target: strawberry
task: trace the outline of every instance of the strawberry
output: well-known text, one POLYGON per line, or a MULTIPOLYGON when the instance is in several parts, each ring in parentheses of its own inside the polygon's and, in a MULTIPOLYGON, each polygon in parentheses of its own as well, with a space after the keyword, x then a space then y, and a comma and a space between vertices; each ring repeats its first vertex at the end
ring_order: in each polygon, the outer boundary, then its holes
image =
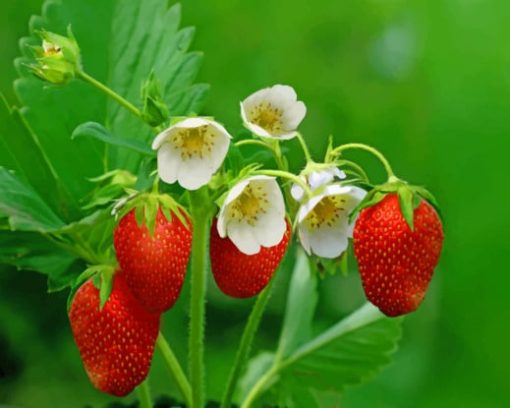
POLYGON ((256 295, 266 287, 280 263, 286 251, 291 235, 291 227, 287 221, 287 229, 280 243, 272 247, 262 247, 259 253, 252 255, 246 255, 237 248, 228 237, 224 238, 220 237, 217 230, 217 220, 214 220, 211 227, 210 250, 211 268, 216 282, 219 288, 227 295, 238 298, 244 298, 256 295))
POLYGON ((354 228, 354 249, 360 272, 366 297, 384 313, 389 316, 398 316, 414 311, 422 301, 440 256, 443 238, 443 228, 438 214, 431 205, 416 194, 412 198, 409 187, 400 188, 399 193, 382 194, 380 200, 363 209, 360 213, 354 228), (413 199, 415 204, 409 204, 408 211, 401 209, 406 199, 410 203, 413 199), (398 195, 404 190, 404 198, 398 195), (409 214, 406 218, 403 214, 409 214))
POLYGON ((88 376, 95 387, 103 392, 117 396, 123 396, 128 394, 145 379, 149 371, 155 343, 159 330, 160 315, 146 311, 132 294, 122 276, 117 273, 114 278, 111 294, 101 310, 100 307, 100 291, 95 286, 92 278, 85 282, 77 291, 72 299, 69 311, 69 317, 72 331, 88 376))
POLYGON ((164 312, 174 305, 182 289, 191 250, 192 235, 191 228, 191 221, 186 217, 188 222, 185 226, 173 212, 170 222, 159 208, 155 214, 155 222, 152 235, 146 225, 138 225, 134 208, 123 217, 114 232, 114 245, 117 257, 123 276, 133 293, 149 311, 158 312, 164 312))

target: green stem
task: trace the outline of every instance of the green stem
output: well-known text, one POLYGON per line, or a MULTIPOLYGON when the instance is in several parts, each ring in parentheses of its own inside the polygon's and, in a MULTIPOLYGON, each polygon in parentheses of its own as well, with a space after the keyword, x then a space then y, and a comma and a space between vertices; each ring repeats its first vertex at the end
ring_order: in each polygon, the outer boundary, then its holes
POLYGON ((269 284, 257 298, 250 315, 242 336, 235 360, 231 370, 221 405, 221 408, 230 408, 233 394, 237 385, 241 372, 243 369, 250 352, 251 346, 256 332, 258 328, 264 311, 269 299, 274 279, 272 279, 269 284))
POLYGON ((241 408, 250 408, 253 404, 258 396, 264 389, 278 371, 278 364, 275 363, 263 376, 259 378, 259 379, 252 388, 245 399, 241 404, 241 408))
POLYGON ((242 140, 235 143, 235 146, 238 147, 249 145, 254 145, 261 146, 270 150, 273 151, 273 149, 271 146, 264 142, 260 140, 250 139, 244 139, 246 140, 242 140))
POLYGON ((191 295, 190 318, 189 349, 189 361, 190 379, 192 390, 192 408, 202 408, 204 404, 204 353, 205 299, 207 271, 207 246, 209 238, 210 217, 209 216, 209 200, 207 186, 190 193, 191 213, 194 224, 192 247, 191 272, 191 295))
POLYGON ((301 146, 306 159, 307 163, 313 162, 310 152, 305 140, 301 133, 298 132, 297 134, 297 138, 301 146))
POLYGON ((257 170, 254 174, 262 175, 278 177, 285 178, 292 181, 297 184, 301 186, 307 195, 310 196, 312 193, 309 187, 306 182, 299 177, 291 173, 286 171, 276 170, 257 170))
POLYGON ((137 392, 139 397, 140 407, 141 408, 152 408, 153 406, 148 383, 148 379, 147 379, 141 383, 137 388, 137 392))
POLYGON ((110 97, 138 117, 144 121, 142 112, 131 103, 111 89, 83 71, 78 71, 77 74, 78 77, 92 85, 110 97))
POLYGON ((191 387, 183 371, 181 366, 167 341, 162 333, 160 331, 156 344, 163 357, 168 368, 179 390, 187 405, 191 406, 192 399, 191 394, 191 387))
POLYGON ((366 151, 372 154, 378 158, 383 165, 388 175, 389 181, 396 178, 390 164, 383 154, 376 149, 368 145, 363 144, 359 143, 351 143, 342 145, 334 149, 334 153, 338 155, 342 152, 346 150, 353 149, 357 149, 366 151))

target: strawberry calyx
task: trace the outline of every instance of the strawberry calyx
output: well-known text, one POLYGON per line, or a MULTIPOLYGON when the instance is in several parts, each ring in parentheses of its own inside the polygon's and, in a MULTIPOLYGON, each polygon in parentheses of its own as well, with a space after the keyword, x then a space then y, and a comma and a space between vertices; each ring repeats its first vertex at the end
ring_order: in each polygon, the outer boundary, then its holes
POLYGON ((76 278, 72 285, 67 301, 67 310, 69 311, 74 297, 79 288, 85 283, 91 279, 95 287, 99 290, 100 296, 100 309, 102 309, 108 300, 112 290, 113 284, 113 278, 118 269, 118 265, 101 264, 103 265, 94 265, 90 266, 76 278))
POLYGON ((168 222, 171 222, 173 216, 176 216, 183 225, 188 229, 190 228, 189 221, 191 219, 186 209, 169 195, 153 191, 145 193, 133 193, 127 197, 120 201, 119 205, 115 206, 113 212, 118 220, 122 219, 125 215, 134 210, 138 226, 146 226, 151 236, 154 235, 158 210, 161 210, 168 222))
POLYGON ((375 187, 368 193, 364 199, 350 215, 351 223, 363 209, 373 206, 380 202, 389 194, 397 194, 399 201, 401 212, 410 229, 414 231, 414 211, 420 204, 423 199, 431 204, 441 217, 441 214, 438 203, 434 196, 427 189, 422 186, 411 185, 395 176, 391 176, 386 183, 375 187))

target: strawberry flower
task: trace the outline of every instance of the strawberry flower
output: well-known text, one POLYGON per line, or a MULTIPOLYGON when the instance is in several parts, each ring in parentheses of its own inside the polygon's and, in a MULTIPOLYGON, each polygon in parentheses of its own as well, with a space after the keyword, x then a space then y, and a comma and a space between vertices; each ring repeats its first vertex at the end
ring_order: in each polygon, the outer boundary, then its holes
POLYGON ((228 237, 240 251, 248 255, 253 255, 259 252, 262 247, 271 247, 278 244, 282 239, 287 227, 285 219, 285 206, 282 193, 274 177, 258 175, 246 178, 238 183, 229 191, 221 208, 218 218, 217 229, 221 238, 228 237))
POLYGON ((344 186, 337 184, 332 184, 325 187, 323 192, 313 197, 302 205, 298 212, 298 236, 303 247, 309 255, 313 254, 326 258, 335 258, 339 256, 348 248, 348 238, 352 238, 352 225, 349 224, 348 217, 352 211, 366 195, 366 191, 354 186, 344 186))
POLYGON ((241 116, 246 127, 255 134, 261 137, 278 139, 283 140, 290 139, 296 136, 298 127, 306 113, 306 107, 304 103, 297 100, 297 96, 295 91, 292 87, 284 85, 276 85, 258 91, 247 97, 241 104, 241 116))
MULTIPOLYGON (((336 179, 341 180, 346 178, 346 174, 341 170, 336 167, 332 167, 330 168, 313 172, 306 176, 301 176, 301 179, 305 182, 310 186, 311 191, 314 191, 323 186, 334 181, 336 179)), ((301 186, 297 184, 293 184, 291 188, 291 194, 294 199, 300 203, 303 199, 304 195, 304 191, 301 186)))
POLYGON ((195 190, 207 184, 223 162, 227 153, 231 136, 223 126, 212 120, 198 117, 185 119, 173 125, 158 135, 153 142, 152 148, 158 151, 158 172, 161 179, 171 185, 177 181, 182 187, 191 190, 195 190))

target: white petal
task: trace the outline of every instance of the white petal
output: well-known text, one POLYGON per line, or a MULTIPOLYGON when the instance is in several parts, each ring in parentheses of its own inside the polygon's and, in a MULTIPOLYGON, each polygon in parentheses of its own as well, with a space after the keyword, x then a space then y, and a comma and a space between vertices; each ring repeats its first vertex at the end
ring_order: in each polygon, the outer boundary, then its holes
POLYGON ((182 161, 178 173, 177 180, 182 187, 189 190, 195 190, 207 184, 210 180, 215 170, 211 168, 210 162, 202 159, 193 158, 182 161))
POLYGON ((173 184, 177 179, 179 168, 182 162, 179 152, 175 150, 173 146, 169 143, 164 143, 159 149, 157 155, 158 174, 162 181, 169 184, 173 184))
POLYGON ((313 172, 309 175, 308 180, 310 186, 312 190, 314 190, 332 181, 334 177, 334 175, 327 171, 320 171, 318 172, 313 172))
MULTIPOLYGON (((348 229, 347 220, 344 219, 332 227, 323 227, 316 230, 311 230, 307 231, 309 235, 310 244, 312 252, 318 256, 326 258, 335 258, 341 255, 348 247, 348 229)), ((307 229, 304 226, 300 228, 307 229)))
POLYGON ((268 93, 267 97, 269 102, 278 107, 285 109, 289 107, 292 103, 296 101, 297 97, 295 90, 291 86, 278 84, 273 86, 268 93))
POLYGON ((264 247, 271 247, 281 242, 287 228, 284 216, 275 212, 265 213, 264 217, 259 217, 257 224, 253 228, 254 234, 259 244, 264 247))
POLYGON ((253 133, 258 136, 271 138, 274 136, 261 127, 255 124, 248 121, 245 121, 245 126, 253 133))
POLYGON ((315 207, 327 194, 323 193, 315 196, 314 196, 306 202, 301 205, 298 212, 298 222, 301 223, 306 217, 315 207))
POLYGON ((282 120, 283 122, 283 128, 287 130, 296 130, 304 118, 306 114, 306 108, 305 104, 301 101, 296 101, 285 110, 282 120))
POLYGON ((240 251, 247 255, 253 255, 260 252, 260 245, 248 224, 240 223, 230 223, 227 228, 228 237, 240 251))
POLYGON ((331 168, 333 169, 327 170, 330 171, 335 176, 339 179, 344 179, 347 177, 344 171, 343 171, 336 167, 331 168))
POLYGON ((304 195, 304 191, 302 187, 297 184, 293 184, 291 188, 291 195, 294 199, 295 200, 299 202, 303 199, 304 195))
POLYGON ((297 136, 297 131, 290 131, 292 132, 288 132, 276 135, 275 137, 280 140, 289 140, 297 136))

